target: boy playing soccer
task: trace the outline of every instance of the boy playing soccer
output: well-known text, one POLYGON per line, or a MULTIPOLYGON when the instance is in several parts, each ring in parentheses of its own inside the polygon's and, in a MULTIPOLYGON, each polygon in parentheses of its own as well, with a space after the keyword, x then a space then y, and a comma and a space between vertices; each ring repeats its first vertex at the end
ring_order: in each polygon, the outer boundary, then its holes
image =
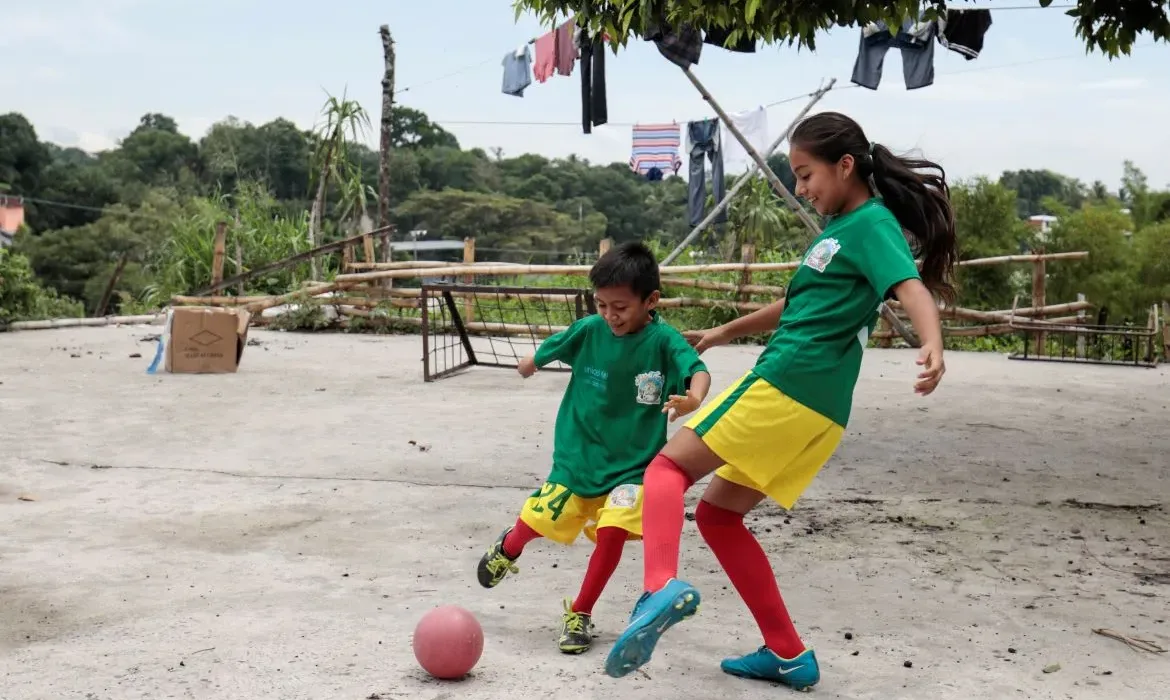
POLYGON ((665 443, 667 422, 698 409, 710 388, 710 377, 697 352, 678 331, 661 321, 654 310, 660 297, 659 269, 652 252, 639 242, 618 245, 601 257, 589 272, 598 313, 574 322, 569 328, 544 340, 534 355, 519 362, 519 373, 526 378, 555 360, 571 366, 572 374, 556 417, 552 470, 545 484, 527 499, 516 522, 494 542, 480 560, 477 573, 481 586, 493 588, 510 572, 519 572, 514 564, 530 541, 543 537, 563 545, 571 545, 582 531, 595 545, 579 593, 573 601, 566 600, 559 641, 561 652, 578 654, 592 647, 592 609, 617 566, 627 539, 641 539, 642 481, 646 467, 665 443))

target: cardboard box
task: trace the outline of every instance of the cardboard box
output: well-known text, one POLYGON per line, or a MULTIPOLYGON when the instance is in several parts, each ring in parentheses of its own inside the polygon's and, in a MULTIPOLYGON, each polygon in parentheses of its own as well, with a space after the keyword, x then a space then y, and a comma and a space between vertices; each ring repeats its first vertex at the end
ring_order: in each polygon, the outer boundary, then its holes
POLYGON ((247 310, 213 307, 176 307, 170 310, 164 335, 165 371, 173 373, 233 373, 237 371, 247 339, 250 314, 247 310))

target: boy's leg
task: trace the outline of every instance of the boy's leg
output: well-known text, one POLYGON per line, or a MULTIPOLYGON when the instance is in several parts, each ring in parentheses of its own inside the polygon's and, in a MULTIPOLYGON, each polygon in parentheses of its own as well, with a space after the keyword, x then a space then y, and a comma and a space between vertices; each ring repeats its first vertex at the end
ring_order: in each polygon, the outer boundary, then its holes
POLYGON ((752 614, 763 635, 765 647, 739 658, 723 660, 722 669, 729 674, 782 683, 798 689, 813 686, 819 679, 819 671, 813 651, 806 649, 794 626, 781 596, 772 567, 765 552, 744 523, 744 515, 765 496, 758 491, 723 479, 717 475, 708 487, 696 510, 695 520, 700 532, 752 614))
POLYGON ((593 639, 592 609, 617 568, 629 533, 618 527, 607 526, 596 529, 596 546, 590 557, 585 575, 578 594, 567 607, 563 617, 559 646, 563 653, 582 653, 591 648, 593 639))
POLYGON ((484 588, 492 588, 499 584, 509 572, 514 573, 518 572, 515 562, 523 552, 523 548, 530 542, 541 537, 540 533, 536 532, 519 517, 515 524, 503 532, 481 557, 477 570, 478 581, 484 588))
POLYGON ((587 509, 587 504, 562 485, 547 483, 527 499, 514 526, 504 531, 482 556, 477 569, 477 577, 481 585, 487 588, 495 587, 509 573, 518 573, 515 563, 528 543, 535 539, 543 537, 562 544, 571 544, 579 534, 585 522, 585 515, 581 509, 587 509))

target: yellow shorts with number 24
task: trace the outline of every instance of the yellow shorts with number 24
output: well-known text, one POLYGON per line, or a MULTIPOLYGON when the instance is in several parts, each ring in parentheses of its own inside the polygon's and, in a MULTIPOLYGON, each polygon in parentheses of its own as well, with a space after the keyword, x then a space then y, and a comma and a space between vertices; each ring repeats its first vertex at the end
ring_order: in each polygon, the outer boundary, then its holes
POLYGON ((642 510, 643 504, 642 487, 633 483, 619 486, 606 495, 593 498, 584 498, 576 495, 562 484, 546 483, 527 499, 521 511, 520 517, 522 521, 545 538, 561 544, 572 544, 582 532, 592 541, 596 543, 596 529, 606 527, 616 527, 626 531, 629 539, 640 539, 642 532, 642 510))

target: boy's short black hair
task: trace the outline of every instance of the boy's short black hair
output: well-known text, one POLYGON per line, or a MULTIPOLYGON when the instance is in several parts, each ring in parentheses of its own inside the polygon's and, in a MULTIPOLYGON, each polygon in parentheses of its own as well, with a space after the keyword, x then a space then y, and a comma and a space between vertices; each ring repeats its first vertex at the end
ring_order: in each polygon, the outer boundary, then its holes
POLYGON ((612 248, 598 259, 589 273, 589 279, 595 289, 611 287, 628 286, 644 300, 660 288, 660 276, 658 264, 652 251, 640 241, 628 241, 612 248))

